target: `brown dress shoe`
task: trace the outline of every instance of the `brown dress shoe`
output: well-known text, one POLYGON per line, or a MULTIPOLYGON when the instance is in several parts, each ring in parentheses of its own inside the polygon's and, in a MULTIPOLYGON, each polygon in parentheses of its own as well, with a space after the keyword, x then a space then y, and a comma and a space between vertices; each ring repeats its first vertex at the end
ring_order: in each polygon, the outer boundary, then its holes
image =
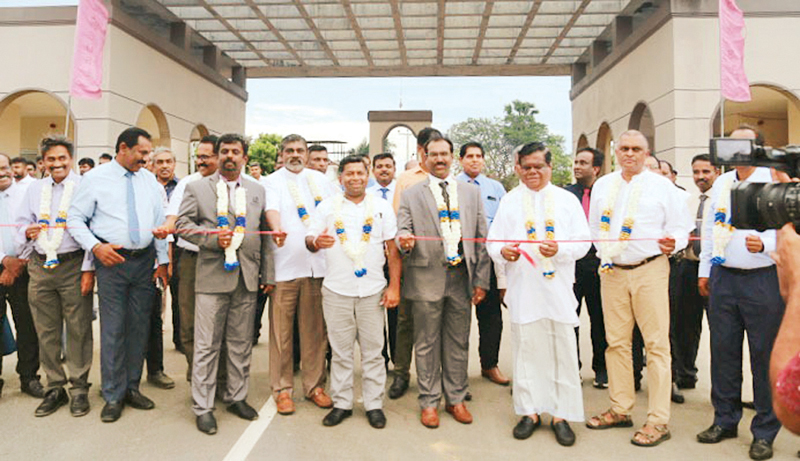
POLYGON ((439 424, 439 419, 437 409, 432 407, 422 409, 421 420, 422 424, 426 427, 431 428, 438 428, 439 424))
POLYGON ((496 367, 489 369, 485 369, 481 371, 481 375, 496 384, 506 386, 510 384, 510 380, 502 374, 498 367, 496 367))
POLYGON ((473 418, 472 416, 463 403, 460 403, 456 405, 446 405, 445 410, 453 416, 455 420, 463 424, 469 424, 473 422, 473 418))
POLYGON ((319 407, 325 409, 333 407, 333 403, 330 397, 325 393, 324 389, 318 387, 313 390, 310 397, 306 397, 319 407))
POLYGON ((293 401, 289 392, 280 392, 276 400, 276 405, 278 414, 287 415, 295 413, 295 406, 293 401))

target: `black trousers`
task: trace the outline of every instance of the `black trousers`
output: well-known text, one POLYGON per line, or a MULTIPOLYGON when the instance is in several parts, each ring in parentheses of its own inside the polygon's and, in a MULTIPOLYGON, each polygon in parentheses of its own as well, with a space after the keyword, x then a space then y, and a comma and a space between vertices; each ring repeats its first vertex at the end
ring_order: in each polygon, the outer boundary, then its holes
POLYGON ((670 306, 670 337, 672 357, 672 376, 673 382, 697 382, 696 358, 702 329, 703 312, 707 307, 707 299, 701 296, 697 287, 699 262, 683 259, 671 265, 669 292, 670 306))
POLYGON ((482 370, 487 370, 497 367, 498 361, 499 351, 503 327, 500 292, 497 286, 497 280, 493 265, 491 265, 490 289, 486 294, 485 298, 475 309, 479 333, 479 353, 482 370))
POLYGON ((260 337, 261 333, 262 325, 262 320, 267 300, 268 300, 268 295, 263 293, 262 289, 258 289, 257 295, 254 326, 253 341, 257 342, 260 337))
POLYGON ((182 347, 180 339, 180 318, 179 295, 179 275, 178 266, 181 253, 180 248, 176 246, 173 246, 173 272, 169 282, 169 289, 171 297, 172 322, 173 330, 172 340, 176 350, 182 351, 182 347))
POLYGON ((164 370, 163 355, 163 322, 162 315, 163 307, 161 291, 154 287, 155 293, 153 297, 152 309, 150 313, 150 326, 147 346, 146 361, 147 371, 148 375, 153 375, 164 370))
MULTIPOLYGON (((583 300, 585 300, 590 321, 590 331, 592 346, 592 370, 596 373, 606 371, 605 354, 608 345, 606 340, 601 298, 600 279, 598 271, 600 260, 593 253, 575 262, 575 282, 572 289, 578 302, 577 312, 579 316, 583 300)), ((579 337, 579 327, 576 327, 576 337, 579 337)), ((580 364, 580 351, 578 347, 579 362, 580 364)), ((641 335, 638 336, 641 342, 641 335)))
MULTIPOLYGON (((21 381, 25 382, 39 378, 38 373, 40 364, 38 339, 28 300, 28 292, 29 276, 25 268, 12 286, 0 286, 0 300, 4 316, 6 311, 6 300, 10 305, 15 327, 18 359, 16 369, 21 381)), ((0 357, 0 374, 2 371, 2 361, 0 357)), ((0 274, 4 270, 0 269, 0 274)))
POLYGON ((781 426, 773 410, 769 377, 769 365, 772 348, 784 314, 785 306, 780 294, 775 265, 747 272, 733 270, 720 266, 713 267, 710 276, 710 296, 708 314, 711 338, 711 371, 712 389, 711 398, 715 414, 714 423, 728 429, 736 428, 742 416, 741 402, 743 341, 746 331, 749 345, 751 370, 753 377, 754 404, 757 414, 752 420, 750 428, 754 438, 773 441, 781 426))

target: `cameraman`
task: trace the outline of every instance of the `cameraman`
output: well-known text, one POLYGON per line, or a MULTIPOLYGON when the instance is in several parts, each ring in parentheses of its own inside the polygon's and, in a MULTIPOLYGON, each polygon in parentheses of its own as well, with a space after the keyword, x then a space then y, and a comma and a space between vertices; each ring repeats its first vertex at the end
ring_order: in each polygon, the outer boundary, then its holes
MULTIPOLYGON (((767 459, 772 457, 772 444, 781 426, 772 408, 769 378, 769 359, 784 310, 784 303, 780 296, 776 266, 768 254, 775 249, 775 230, 762 232, 733 229, 730 235, 723 223, 729 223, 731 214, 730 197, 731 188, 738 182, 765 183, 774 182, 770 169, 747 165, 737 167, 716 180, 711 193, 709 217, 704 223, 703 235, 713 238, 703 241, 699 272, 698 287, 702 295, 709 295, 708 321, 711 335, 711 372, 714 421, 709 428, 696 436, 700 443, 717 443, 728 438, 736 438, 742 413, 741 395, 742 381, 742 347, 745 331, 748 337, 756 414, 751 425, 753 439, 749 453, 751 459, 767 459), (719 218, 722 222, 716 232, 715 223, 719 218)), ((758 140, 759 136, 753 128, 742 125, 731 133, 730 138, 758 140)))

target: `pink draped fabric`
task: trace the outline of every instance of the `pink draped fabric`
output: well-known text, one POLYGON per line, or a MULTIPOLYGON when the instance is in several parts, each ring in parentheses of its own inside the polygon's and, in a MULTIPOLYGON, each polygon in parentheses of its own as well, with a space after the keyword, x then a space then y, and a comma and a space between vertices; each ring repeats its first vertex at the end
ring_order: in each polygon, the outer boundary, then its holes
POLYGON ((103 73, 103 51, 109 16, 103 0, 80 0, 77 13, 70 91, 71 95, 79 98, 98 99, 102 96, 101 88, 103 73))
POLYGON ((735 0, 719 0, 720 53, 721 92, 723 97, 731 101, 746 102, 751 100, 750 86, 744 68, 744 52, 745 40, 744 36, 745 24, 742 11, 738 7, 735 0))

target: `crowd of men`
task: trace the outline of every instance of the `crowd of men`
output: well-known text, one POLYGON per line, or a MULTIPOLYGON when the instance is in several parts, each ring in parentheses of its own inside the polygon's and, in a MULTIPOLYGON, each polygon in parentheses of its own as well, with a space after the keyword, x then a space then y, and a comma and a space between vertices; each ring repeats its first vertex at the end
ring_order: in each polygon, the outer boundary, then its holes
MULTIPOLYGON (((738 230, 730 226, 730 188, 737 182, 775 182, 769 169, 742 166, 722 175, 703 153, 690 163, 699 195, 677 186, 675 168, 651 155, 646 137, 634 129, 621 134, 615 148, 618 170, 601 176, 605 153, 582 147, 574 154, 574 184, 562 189, 552 184, 552 154, 544 143, 530 142, 514 150, 514 168, 521 184, 511 190, 485 175, 484 147, 474 141, 458 147, 434 128, 421 129, 416 141, 419 160, 397 176, 393 155, 345 156, 338 164, 338 182, 328 179, 328 151, 292 134, 282 140, 275 172, 265 176, 261 165, 249 162, 247 139, 235 134, 203 137, 196 150, 196 172, 180 179, 175 176, 176 158, 168 148, 154 148, 148 132, 130 127, 118 136, 115 156, 79 160, 80 175, 73 171, 73 145, 63 137, 42 140, 40 180, 28 172, 31 162, 0 154, 0 296, 10 304, 15 328, 21 391, 42 400, 34 415, 47 416, 68 404, 73 417, 87 414, 95 283, 99 301, 102 422, 119 420, 125 406, 148 411, 156 405, 138 390, 146 362, 148 382, 167 390, 176 384, 164 371, 162 316, 167 289, 171 295, 174 346, 185 355, 197 428, 207 434, 217 433, 214 399, 225 401, 229 412, 250 421, 259 415, 247 402, 252 347, 257 343, 268 298, 270 384, 279 414, 295 413, 294 375, 300 363, 302 396, 328 411, 322 423, 334 427, 354 413, 354 349, 360 348, 363 404, 370 426, 381 429, 388 422, 382 409, 390 361, 392 373, 387 395, 394 400, 409 389, 411 358, 415 359, 421 424, 438 428, 440 402, 458 423, 471 424, 467 368, 472 305, 478 322, 481 375, 500 386, 512 383, 497 366, 506 305, 513 355, 513 403, 520 422, 512 429, 515 439, 529 438, 548 413, 557 443, 568 447, 576 442, 570 422, 581 422, 592 430, 634 426, 631 414, 641 382, 642 348, 647 352, 648 414, 630 442, 652 447, 669 439, 670 402, 683 403, 682 390, 697 386, 696 358, 705 310, 710 327, 713 424, 696 437, 703 444, 736 437, 742 413, 742 343, 747 332, 755 397, 750 458, 768 459, 780 425, 770 403, 769 357, 784 309, 774 262, 775 233, 738 230), (585 419, 581 386, 578 332, 580 308, 586 302, 591 328, 593 386, 609 390, 610 409, 585 419), (453 176, 456 151, 463 171, 453 176)), ((754 128, 740 127, 730 136, 760 141, 754 128)), ((8 321, 3 317, 0 344, 8 354, 8 321)))

